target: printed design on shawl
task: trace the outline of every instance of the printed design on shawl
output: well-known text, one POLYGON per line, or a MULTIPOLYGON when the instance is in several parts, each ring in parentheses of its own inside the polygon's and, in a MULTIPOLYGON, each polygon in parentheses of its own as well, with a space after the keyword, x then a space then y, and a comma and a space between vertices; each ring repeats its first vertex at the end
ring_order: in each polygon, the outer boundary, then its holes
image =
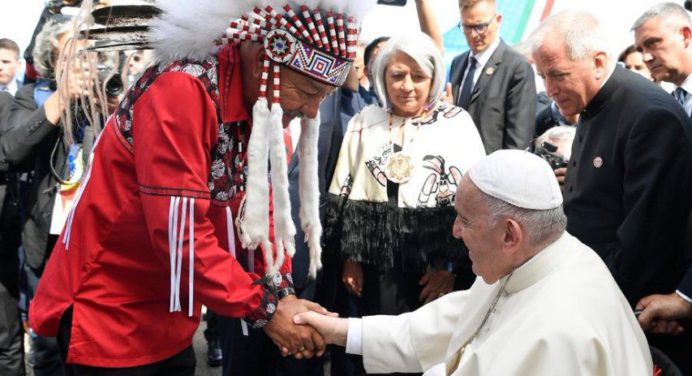
MULTIPOLYGON (((226 206, 231 198, 243 189, 245 183, 246 167, 244 146, 247 142, 244 137, 249 131, 245 122, 236 122, 224 124, 219 122, 217 141, 212 147, 210 152, 211 166, 207 183, 212 203, 221 206, 226 206)), ((199 79, 217 108, 217 117, 220 121, 219 90, 218 83, 217 60, 214 56, 201 62, 183 60, 174 62, 166 66, 154 66, 149 68, 128 92, 116 111, 115 120, 120 133, 130 146, 134 145, 133 128, 133 113, 134 105, 138 99, 155 80, 160 75, 167 72, 185 72, 199 79)))
POLYGON ((365 164, 368 169, 377 182, 383 187, 386 187, 388 178, 384 172, 386 163, 388 159, 394 152, 393 152, 391 144, 385 142, 378 150, 375 156, 371 159, 365 161, 365 164))
POLYGON ((350 194, 352 190, 353 184, 353 179, 350 173, 349 175, 347 175, 345 180, 340 189, 339 195, 342 197, 346 197, 347 198, 350 194))
POLYGON ((432 196, 437 207, 453 206, 455 195, 457 187, 461 180, 462 174, 458 167, 454 166, 450 166, 446 170, 445 159, 439 155, 426 155, 423 159, 424 163, 423 168, 433 171, 425 180, 417 201, 417 207, 427 207, 432 196))

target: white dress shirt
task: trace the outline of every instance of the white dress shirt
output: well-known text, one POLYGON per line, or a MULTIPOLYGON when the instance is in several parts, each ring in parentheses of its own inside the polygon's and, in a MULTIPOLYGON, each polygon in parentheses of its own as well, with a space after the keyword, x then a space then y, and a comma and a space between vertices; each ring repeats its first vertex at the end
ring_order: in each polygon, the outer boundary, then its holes
MULTIPOLYGON (((485 66, 499 45, 500 41, 499 36, 487 49, 476 54, 471 51, 470 56, 476 59, 477 63, 476 69, 473 76, 473 83, 472 88, 475 86, 485 66)), ((467 79, 468 71, 470 67, 468 63, 465 71, 464 75, 459 87, 462 88, 465 80, 467 79)))
POLYGON ((0 85, 0 92, 5 92, 3 91, 9 92, 13 97, 18 89, 17 80, 13 79, 6 85, 0 85))

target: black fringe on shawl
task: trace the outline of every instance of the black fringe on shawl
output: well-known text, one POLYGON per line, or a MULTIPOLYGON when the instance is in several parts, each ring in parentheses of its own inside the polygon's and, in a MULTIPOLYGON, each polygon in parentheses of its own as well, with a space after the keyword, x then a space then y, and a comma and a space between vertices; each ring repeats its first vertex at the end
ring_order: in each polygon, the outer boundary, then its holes
POLYGON ((379 203, 349 200, 345 197, 329 194, 328 199, 324 257, 355 261, 379 266, 383 270, 388 270, 396 265, 404 271, 425 271, 427 267, 446 268, 446 264, 450 262, 455 265, 469 253, 462 240, 452 238, 452 228, 456 214, 454 207, 422 208, 397 208, 385 202, 379 203))

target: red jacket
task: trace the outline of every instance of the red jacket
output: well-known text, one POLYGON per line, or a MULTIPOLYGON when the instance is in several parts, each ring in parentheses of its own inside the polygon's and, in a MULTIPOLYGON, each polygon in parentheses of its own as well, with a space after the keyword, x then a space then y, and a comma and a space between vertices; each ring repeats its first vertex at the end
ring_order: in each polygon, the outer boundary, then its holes
MULTIPOLYGON (((199 324, 202 303, 223 315, 241 317, 260 324, 272 315, 266 308, 277 302, 270 292, 254 282, 259 276, 247 273, 229 252, 228 208, 236 215, 243 194, 244 176, 244 144, 249 136, 248 116, 244 104, 236 49, 229 48, 205 62, 176 62, 166 67, 150 69, 127 95, 104 129, 94 149, 93 159, 64 230, 49 260, 30 309, 30 324, 39 335, 56 336, 62 314, 72 304, 73 318, 67 362, 102 367, 129 367, 153 363, 167 358, 188 347, 199 324), (189 278, 191 253, 194 279, 189 278), (193 305, 189 304, 191 289, 193 305)), ((264 273, 262 250, 254 251, 254 270, 264 273)), ((281 267, 285 284, 290 284, 290 261, 281 267)))

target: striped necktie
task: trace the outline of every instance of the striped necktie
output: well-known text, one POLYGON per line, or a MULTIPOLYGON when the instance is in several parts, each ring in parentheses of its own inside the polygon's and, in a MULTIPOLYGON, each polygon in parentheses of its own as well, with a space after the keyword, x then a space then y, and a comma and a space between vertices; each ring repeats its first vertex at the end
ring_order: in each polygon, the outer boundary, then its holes
MULTIPOLYGON (((682 107, 684 110, 685 108, 687 92, 687 91, 681 87, 679 87, 675 89, 674 94, 675 97, 678 102, 682 107)), ((687 113, 687 110, 684 111, 687 113)))

